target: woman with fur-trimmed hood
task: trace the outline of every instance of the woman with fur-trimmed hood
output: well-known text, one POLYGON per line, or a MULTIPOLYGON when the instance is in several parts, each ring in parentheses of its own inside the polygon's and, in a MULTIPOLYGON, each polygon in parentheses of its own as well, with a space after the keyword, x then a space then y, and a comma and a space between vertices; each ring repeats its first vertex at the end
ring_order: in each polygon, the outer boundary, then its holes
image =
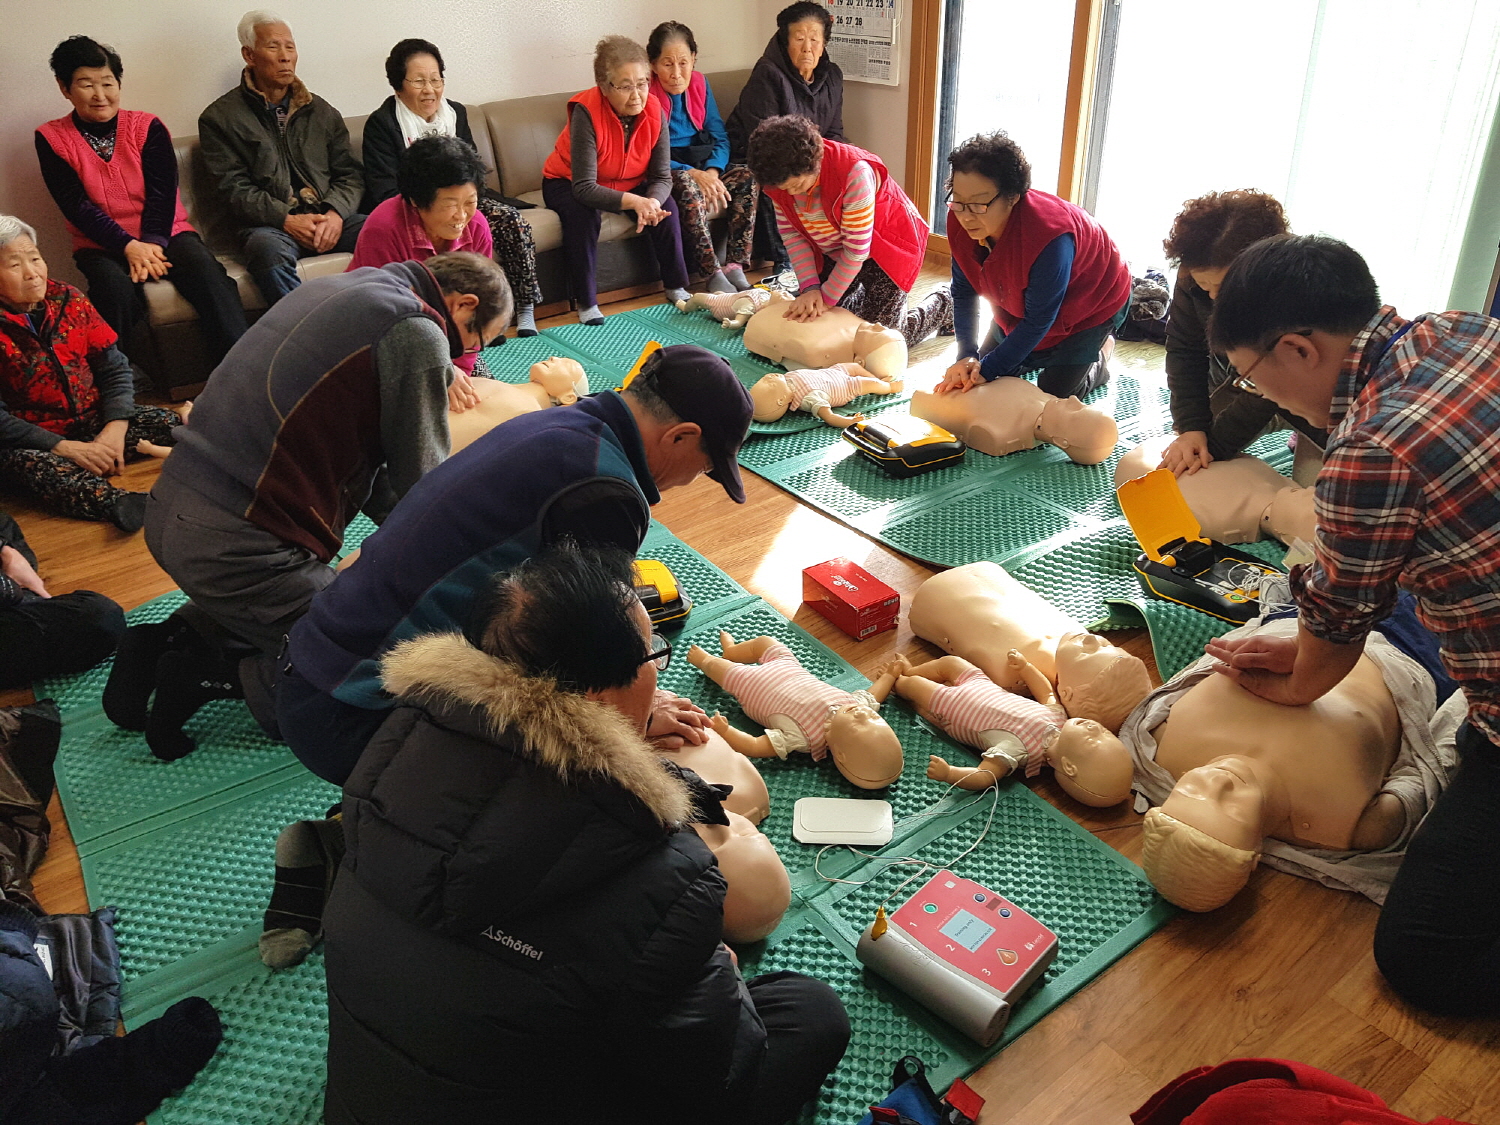
POLYGON ((479 648, 454 633, 420 637, 395 648, 383 661, 385 684, 402 701, 366 750, 344 790, 347 857, 325 915, 330 1032, 325 1120, 331 1123, 514 1120, 786 1121, 815 1092, 844 1052, 849 1024, 837 996, 823 983, 785 972, 742 982, 734 955, 721 941, 724 883, 711 853, 692 829, 694 776, 667 764, 642 739, 661 668, 671 655, 632 593, 628 555, 564 547, 533 558, 499 583, 492 605, 475 619, 479 648))

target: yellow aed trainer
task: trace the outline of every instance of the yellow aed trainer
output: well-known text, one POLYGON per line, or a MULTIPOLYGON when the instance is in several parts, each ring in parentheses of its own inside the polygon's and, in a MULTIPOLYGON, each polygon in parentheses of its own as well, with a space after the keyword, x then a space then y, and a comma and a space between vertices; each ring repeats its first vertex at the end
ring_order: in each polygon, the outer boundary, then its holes
POLYGON ((651 559, 636 559, 633 565, 635 590, 644 607, 653 626, 658 628, 680 626, 691 611, 693 602, 679 586, 675 574, 664 562, 651 559))
POLYGON ((1122 484, 1116 491, 1120 505, 1143 551, 1132 564, 1143 588, 1149 595, 1181 604, 1234 624, 1243 624, 1259 614, 1258 594, 1263 577, 1285 572, 1249 554, 1207 538, 1183 496, 1174 474, 1169 469, 1158 469, 1122 484))
POLYGON ((967 447, 950 432, 927 421, 905 414, 883 414, 876 419, 868 420, 861 417, 841 432, 843 440, 853 445, 860 455, 878 466, 893 477, 904 478, 960 464, 967 447))

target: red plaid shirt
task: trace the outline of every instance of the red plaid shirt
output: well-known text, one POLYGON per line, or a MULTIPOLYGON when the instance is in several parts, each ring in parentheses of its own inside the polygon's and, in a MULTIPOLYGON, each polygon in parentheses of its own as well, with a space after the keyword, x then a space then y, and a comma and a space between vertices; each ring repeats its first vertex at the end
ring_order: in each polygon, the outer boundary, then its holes
POLYGON ((1466 690, 1472 720, 1495 742, 1500 742, 1500 320, 1465 312, 1430 313, 1408 323, 1387 306, 1355 337, 1334 392, 1325 465, 1316 482, 1316 560, 1293 578, 1303 623, 1314 636, 1336 643, 1357 643, 1394 607, 1398 584, 1418 596, 1420 620, 1439 637, 1446 671, 1466 690))

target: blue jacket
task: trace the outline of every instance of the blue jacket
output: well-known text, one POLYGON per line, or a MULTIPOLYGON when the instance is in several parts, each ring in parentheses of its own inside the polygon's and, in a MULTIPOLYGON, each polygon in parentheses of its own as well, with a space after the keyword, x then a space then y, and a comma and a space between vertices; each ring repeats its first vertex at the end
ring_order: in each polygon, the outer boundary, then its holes
POLYGON ((398 642, 428 633, 466 631, 472 606, 496 576, 562 536, 636 552, 649 528, 649 507, 661 498, 649 471, 639 430, 623 397, 607 391, 569 406, 524 414, 494 429, 419 480, 365 544, 357 562, 320 593, 290 634, 289 659, 308 682, 348 704, 380 711, 395 705, 381 684, 379 658, 398 642))

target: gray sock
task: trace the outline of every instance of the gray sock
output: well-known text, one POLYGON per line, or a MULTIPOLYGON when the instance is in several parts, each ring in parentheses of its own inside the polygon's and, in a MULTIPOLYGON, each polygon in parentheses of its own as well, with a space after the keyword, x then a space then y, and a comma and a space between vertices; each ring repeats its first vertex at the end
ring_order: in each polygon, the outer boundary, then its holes
POLYGON ((724 270, 719 269, 707 280, 706 291, 714 293, 731 293, 739 291, 737 286, 729 279, 724 270))
POLYGON ((578 319, 580 323, 593 326, 603 325, 603 317, 597 305, 592 305, 587 308, 578 310, 578 319))
POLYGON ((533 335, 537 333, 534 315, 534 306, 529 305, 517 308, 516 319, 519 335, 533 335))
MULTIPOLYGON (((685 301, 689 299, 690 295, 686 289, 678 288, 668 288, 665 292, 668 301, 675 303, 679 301, 685 301)), ((713 285, 710 285, 711 290, 713 285)))
POLYGON ((275 850, 276 880, 259 941, 259 951, 263 963, 274 969, 288 968, 301 962, 322 937, 322 913, 344 852, 344 843, 341 818, 301 821, 286 826, 278 838, 275 850))
POLYGON ((723 268, 723 274, 734 286, 738 291, 746 291, 752 288, 753 284, 748 278, 742 266, 738 263, 728 263, 723 268))

